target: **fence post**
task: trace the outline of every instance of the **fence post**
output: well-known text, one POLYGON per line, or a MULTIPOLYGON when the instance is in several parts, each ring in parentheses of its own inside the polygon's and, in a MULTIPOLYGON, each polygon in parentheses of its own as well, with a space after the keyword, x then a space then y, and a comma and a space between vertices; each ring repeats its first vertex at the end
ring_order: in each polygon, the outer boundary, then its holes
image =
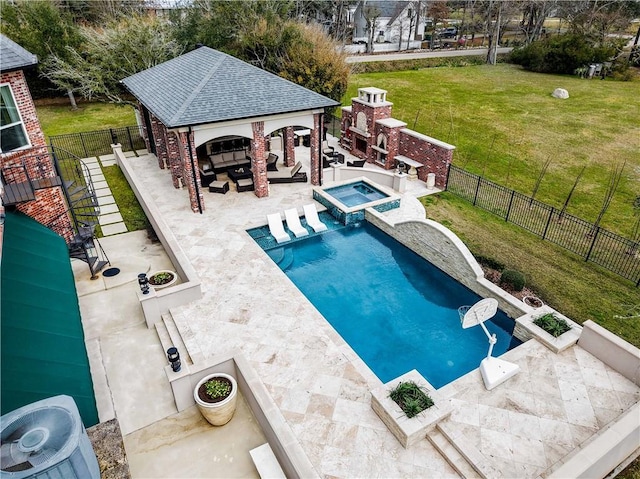
POLYGON ((589 249, 585 258, 585 262, 588 262, 589 260, 600 230, 600 226, 596 226, 596 227, 593 239, 589 248, 589 249))
POLYGON ((109 130, 111 136, 111 140, 112 144, 116 144, 118 143, 117 139, 117 135, 115 134, 113 129, 111 127, 109 130))
POLYGON ((555 208, 553 207, 551 207, 549 215, 544 231, 542 235, 542 240, 546 239, 547 232, 551 221, 551 219, 555 210, 555 208))
POLYGON ((507 222, 509 221, 509 217, 512 206, 513 201, 515 193, 515 190, 512 190, 507 212, 505 217, 505 221, 507 222))
POLYGON ((133 144, 133 141, 131 136, 131 132, 129 127, 126 128, 128 138, 130 145, 131 151, 135 151, 133 144))
POLYGON ((81 131, 80 136, 81 142, 83 149, 85 158, 89 156, 87 150, 84 140, 83 134, 81 131))
POLYGON ((476 205, 477 199, 479 192, 481 181, 482 177, 478 176, 478 180, 475 192, 473 203, 474 207, 476 205))
POLYGON ((452 164, 449 164, 447 171, 446 181, 445 183, 444 190, 447 191, 448 191, 449 180, 453 166, 452 164))

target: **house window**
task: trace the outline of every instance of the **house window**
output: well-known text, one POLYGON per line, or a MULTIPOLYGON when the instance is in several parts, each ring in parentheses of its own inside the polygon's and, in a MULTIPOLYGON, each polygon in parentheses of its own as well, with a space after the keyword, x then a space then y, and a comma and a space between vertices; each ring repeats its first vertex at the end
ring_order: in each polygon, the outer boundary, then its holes
POLYGON ((29 139, 13 96, 10 86, 7 84, 0 86, 0 152, 7 152, 30 145, 29 139))

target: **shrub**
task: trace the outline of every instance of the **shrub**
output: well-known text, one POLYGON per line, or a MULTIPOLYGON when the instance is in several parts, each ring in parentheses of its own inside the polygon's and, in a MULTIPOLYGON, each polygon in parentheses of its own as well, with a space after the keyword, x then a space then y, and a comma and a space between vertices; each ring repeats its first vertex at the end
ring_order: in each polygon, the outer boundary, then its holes
POLYGON ((544 330, 548 333, 557 338, 558 337, 565 332, 569 331, 571 328, 565 320, 561 318, 557 318, 554 313, 548 313, 533 320, 533 323, 544 330))
POLYGON ((520 272, 515 270, 504 270, 501 276, 500 283, 501 286, 505 286, 516 292, 522 291, 525 285, 525 279, 524 275, 520 272))
POLYGON ((401 382, 390 392, 389 397, 399 405, 408 418, 412 418, 424 410, 434 405, 433 401, 414 381, 409 381, 407 382, 401 382))
POLYGON ((598 46, 585 35, 573 33, 567 33, 550 37, 532 43, 522 48, 517 48, 512 51, 510 56, 511 62, 522 66, 527 70, 544 73, 572 74, 577 69, 591 63, 601 63, 615 55, 616 47, 613 43, 598 46))

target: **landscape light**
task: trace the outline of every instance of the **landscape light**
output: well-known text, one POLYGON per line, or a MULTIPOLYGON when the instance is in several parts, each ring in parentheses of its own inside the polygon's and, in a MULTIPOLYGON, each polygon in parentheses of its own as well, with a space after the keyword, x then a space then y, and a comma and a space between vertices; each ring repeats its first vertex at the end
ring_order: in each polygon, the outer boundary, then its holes
POLYGON ((145 273, 141 273, 139 274, 138 275, 138 282, 141 290, 143 294, 148 294, 149 292, 149 282, 145 273))
POLYGON ((167 350, 167 357, 169 361, 173 371, 176 372, 180 371, 181 367, 180 355, 176 347, 172 347, 167 350))

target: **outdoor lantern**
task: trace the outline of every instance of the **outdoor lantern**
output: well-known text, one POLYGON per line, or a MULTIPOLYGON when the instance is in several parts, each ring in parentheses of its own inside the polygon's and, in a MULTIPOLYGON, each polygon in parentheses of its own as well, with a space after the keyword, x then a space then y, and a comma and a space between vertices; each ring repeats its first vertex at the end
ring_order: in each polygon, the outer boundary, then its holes
POLYGON ((181 367, 180 355, 176 347, 172 347, 167 350, 167 356, 173 371, 176 372, 180 371, 181 367))
POLYGON ((141 290, 143 294, 148 294, 149 292, 149 284, 147 277, 145 273, 142 273, 138 274, 138 282, 141 290))

